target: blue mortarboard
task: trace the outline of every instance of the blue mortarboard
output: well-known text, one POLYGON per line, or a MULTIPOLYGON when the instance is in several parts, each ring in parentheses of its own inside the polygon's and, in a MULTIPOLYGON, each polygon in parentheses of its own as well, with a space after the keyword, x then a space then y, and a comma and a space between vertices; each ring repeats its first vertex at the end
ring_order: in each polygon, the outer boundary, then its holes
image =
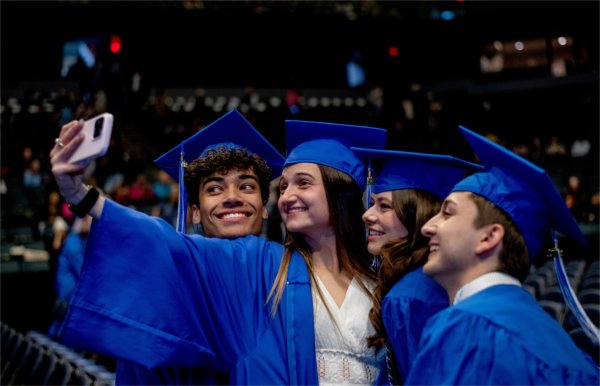
POLYGON ((588 243, 562 197, 545 171, 537 166, 480 135, 461 126, 460 130, 486 168, 486 172, 473 174, 457 184, 452 191, 469 191, 485 197, 503 210, 516 224, 524 238, 529 252, 530 263, 540 253, 544 243, 551 234, 554 241, 554 263, 559 286, 569 308, 576 317, 586 335, 597 345, 600 339, 600 332, 587 315, 578 300, 575 292, 571 286, 564 266, 555 231, 572 238, 587 248, 588 243))
POLYGON ((351 151, 349 147, 363 146, 375 149, 381 149, 385 148, 387 131, 383 129, 363 126, 306 121, 288 120, 286 124, 286 141, 287 157, 283 167, 293 164, 307 162, 328 166, 350 175, 359 185, 362 191, 365 187, 366 183, 365 166, 361 159, 351 151))
POLYGON ((560 194, 546 172, 542 169, 512 152, 480 135, 461 126, 460 130, 475 152, 487 171, 483 173, 477 173, 461 181, 454 187, 452 191, 469 191, 485 197, 503 210, 516 224, 525 240, 531 261, 538 255, 549 236, 551 229, 576 240, 583 246, 587 247, 587 241, 582 233, 560 194))
POLYGON ((456 183, 464 178, 468 172, 484 170, 483 166, 469 162, 447 155, 429 154, 390 150, 380 150, 360 148, 351 149, 362 158, 366 159, 383 161, 380 169, 375 177, 375 181, 372 188, 373 193, 404 189, 420 189, 437 195, 440 199, 444 199, 456 183))
POLYGON ((180 190, 179 199, 178 220, 177 231, 184 231, 187 207, 185 189, 183 179, 185 167, 188 163, 205 154, 207 150, 213 149, 219 146, 242 148, 263 158, 271 168, 275 177, 280 175, 285 159, 235 108, 229 112, 156 159, 155 164, 167 172, 170 176, 179 181, 180 190))

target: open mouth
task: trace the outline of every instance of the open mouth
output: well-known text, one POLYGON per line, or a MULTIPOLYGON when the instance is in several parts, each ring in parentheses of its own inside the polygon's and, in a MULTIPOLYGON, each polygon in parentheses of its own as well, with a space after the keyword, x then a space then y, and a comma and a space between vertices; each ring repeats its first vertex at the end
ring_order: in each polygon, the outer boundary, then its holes
POLYGON ((250 215, 249 213, 239 212, 229 212, 227 213, 223 213, 219 214, 215 217, 226 220, 242 218, 249 217, 250 215))
POLYGON ((302 212, 304 212, 308 210, 306 207, 295 207, 287 210, 287 213, 290 214, 302 212))
POLYGON ((368 235, 371 236, 381 236, 385 234, 385 232, 378 231, 371 229, 368 230, 368 235))

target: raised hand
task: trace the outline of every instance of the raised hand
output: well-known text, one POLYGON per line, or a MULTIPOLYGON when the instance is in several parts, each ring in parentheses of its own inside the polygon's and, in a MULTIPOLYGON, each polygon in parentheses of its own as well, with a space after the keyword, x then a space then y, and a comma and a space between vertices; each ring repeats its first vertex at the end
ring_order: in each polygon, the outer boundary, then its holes
MULTIPOLYGON (((51 149, 50 154, 52 169, 60 193, 69 204, 77 205, 84 199, 90 188, 84 185, 83 180, 83 174, 89 162, 85 161, 74 163, 69 163, 68 160, 76 149, 82 142, 84 138, 80 133, 83 127, 83 121, 71 121, 62 127, 59 135, 55 140, 55 146, 51 149)), ((89 214, 98 219, 102 211, 104 202, 104 197, 100 197, 96 201, 96 203, 90 210, 89 214)), ((87 206, 84 212, 88 211, 87 206)))

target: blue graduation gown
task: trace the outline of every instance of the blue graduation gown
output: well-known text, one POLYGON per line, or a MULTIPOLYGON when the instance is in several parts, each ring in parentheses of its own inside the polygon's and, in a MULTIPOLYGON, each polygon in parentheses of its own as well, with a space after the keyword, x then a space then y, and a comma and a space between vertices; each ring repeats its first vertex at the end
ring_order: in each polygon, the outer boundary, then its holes
POLYGON ((69 301, 76 287, 80 272, 84 259, 85 243, 85 239, 76 233, 69 233, 64 243, 58 259, 56 276, 54 283, 58 299, 69 301))
POLYGON ((290 262, 287 285, 274 317, 271 313, 271 303, 266 300, 277 273, 284 250, 283 245, 254 236, 228 240, 178 234, 168 222, 124 207, 107 199, 101 218, 93 222, 86 249, 86 256, 78 285, 62 331, 62 339, 66 344, 140 364, 150 369, 161 367, 201 367, 229 373, 231 384, 317 384, 312 297, 307 268, 300 254, 294 254, 290 262))
POLYGON ((446 291, 430 277, 423 273, 422 266, 403 276, 392 288, 384 298, 381 304, 381 313, 389 344, 394 354, 394 362, 398 375, 397 382, 403 383, 417 352, 422 331, 426 323, 431 316, 448 307, 449 301, 446 291))
POLYGON ((501 384, 524 385, 599 385, 599 368, 592 364, 575 345, 563 328, 538 305, 534 298, 521 288, 513 285, 494 285, 431 317, 423 332, 420 349, 408 376, 406 385, 497 385, 501 384))

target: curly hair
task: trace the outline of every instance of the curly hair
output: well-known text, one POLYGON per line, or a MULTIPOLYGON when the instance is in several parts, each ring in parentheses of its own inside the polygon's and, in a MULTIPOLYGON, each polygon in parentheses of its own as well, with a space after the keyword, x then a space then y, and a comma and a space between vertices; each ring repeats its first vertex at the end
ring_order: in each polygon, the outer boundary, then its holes
POLYGON ((242 148, 218 146, 209 150, 202 156, 197 158, 189 164, 186 170, 184 178, 184 182, 187 192, 188 206, 199 205, 199 190, 203 179, 214 173, 226 174, 232 170, 241 170, 239 171, 251 170, 255 172, 258 178, 262 200, 265 205, 268 200, 270 191, 269 186, 272 176, 272 170, 263 158, 242 148))
POLYGON ((426 263, 428 244, 429 239, 422 235, 420 231, 424 224, 440 210, 441 201, 436 195, 422 190, 412 189, 392 190, 392 205, 397 216, 408 231, 408 236, 384 246, 381 251, 382 262, 378 275, 378 281, 373 293, 373 305, 369 313, 369 318, 376 332, 366 340, 369 346, 379 348, 385 344, 386 334, 381 315, 381 302, 393 286, 407 273, 426 263))

